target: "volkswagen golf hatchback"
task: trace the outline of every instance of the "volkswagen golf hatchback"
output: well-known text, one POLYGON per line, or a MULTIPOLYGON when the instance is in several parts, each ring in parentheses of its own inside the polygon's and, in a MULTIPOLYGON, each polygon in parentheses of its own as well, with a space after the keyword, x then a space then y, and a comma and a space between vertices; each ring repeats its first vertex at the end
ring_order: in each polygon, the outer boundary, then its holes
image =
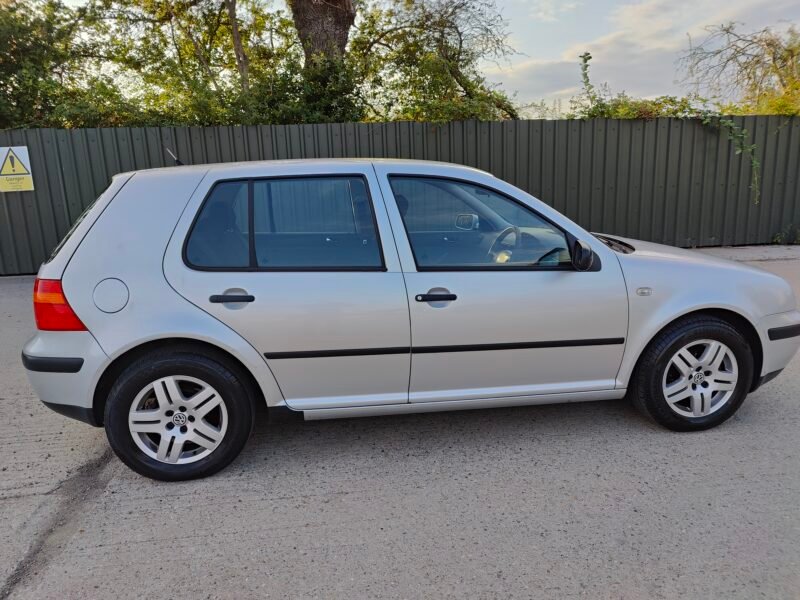
POLYGON ((23 349, 22 360, 38 395, 50 409, 106 429, 109 443, 121 460, 142 475, 165 480, 189 479, 214 473, 235 459, 250 434, 257 404, 317 419, 628 398, 660 424, 674 430, 701 430, 720 424, 736 411, 748 393, 784 369, 800 345, 800 313, 789 285, 781 278, 757 269, 674 248, 589 233, 542 202, 485 172, 450 164, 393 160, 304 160, 175 167, 119 174, 39 270, 33 297, 38 332, 23 349))

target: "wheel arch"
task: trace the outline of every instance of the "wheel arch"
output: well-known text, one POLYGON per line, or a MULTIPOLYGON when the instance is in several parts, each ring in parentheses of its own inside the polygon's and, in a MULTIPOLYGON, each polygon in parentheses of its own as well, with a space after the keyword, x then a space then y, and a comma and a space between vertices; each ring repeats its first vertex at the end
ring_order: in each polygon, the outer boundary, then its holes
POLYGON ((262 402, 266 406, 266 399, 264 391, 249 368, 242 361, 229 351, 206 341, 185 337, 172 337, 151 340, 131 347, 116 357, 108 364, 99 378, 94 390, 92 401, 92 411, 95 422, 98 426, 103 426, 105 405, 110 391, 114 383, 125 369, 134 361, 154 351, 167 349, 196 351, 216 358, 226 363, 239 372, 246 385, 250 388, 256 402, 262 402))
POLYGON ((718 308, 710 307, 690 311, 680 315, 663 324, 647 341, 642 348, 629 375, 628 380, 633 378, 646 351, 662 332, 675 324, 693 317, 704 315, 713 316, 727 322, 744 336, 753 354, 754 369, 750 392, 758 386, 763 363, 763 348, 762 341, 754 324, 746 317, 736 311, 725 308, 718 308))

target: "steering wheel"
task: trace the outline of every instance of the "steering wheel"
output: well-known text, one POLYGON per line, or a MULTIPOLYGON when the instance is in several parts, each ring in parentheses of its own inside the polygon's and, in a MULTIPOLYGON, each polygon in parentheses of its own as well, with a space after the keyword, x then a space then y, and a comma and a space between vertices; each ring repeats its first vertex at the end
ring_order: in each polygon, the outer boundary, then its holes
POLYGON ((565 248, 557 247, 550 250, 540 257, 536 262, 537 265, 543 264, 544 261, 552 255, 556 255, 566 250, 565 248))
POLYGON ((500 232, 491 245, 488 251, 488 256, 494 263, 501 250, 499 247, 504 240, 511 234, 515 234, 515 242, 512 250, 519 248, 521 244, 521 233, 519 227, 515 226, 509 226, 500 232))

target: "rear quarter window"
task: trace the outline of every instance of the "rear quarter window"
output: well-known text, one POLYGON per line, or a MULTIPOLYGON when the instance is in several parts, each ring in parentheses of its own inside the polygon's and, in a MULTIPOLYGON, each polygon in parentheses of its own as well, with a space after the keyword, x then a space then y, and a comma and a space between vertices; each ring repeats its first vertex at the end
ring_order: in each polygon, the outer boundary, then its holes
POLYGON ((86 217, 94 207, 103 194, 90 203, 72 225, 65 235, 53 250, 46 261, 46 264, 51 262, 55 258, 75 232, 86 217))
POLYGON ((191 265, 210 268, 238 268, 250 266, 248 210, 248 181, 237 181, 217 183, 204 204, 194 225, 186 246, 186 259, 191 265))
MULTIPOLYGON (((90 203, 70 227, 64 236, 55 247, 43 264, 47 265, 51 263, 67 248, 62 262, 68 260, 86 233, 99 216, 132 177, 132 172, 115 176, 109 185, 95 200, 90 203)), ((57 278, 54 272, 51 277, 57 278)))

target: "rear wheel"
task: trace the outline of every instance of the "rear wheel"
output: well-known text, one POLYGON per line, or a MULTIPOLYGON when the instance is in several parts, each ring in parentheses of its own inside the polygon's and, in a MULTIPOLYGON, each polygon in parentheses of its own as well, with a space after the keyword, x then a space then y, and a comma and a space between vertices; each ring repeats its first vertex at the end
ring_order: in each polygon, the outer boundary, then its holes
POLYGON ((223 360, 187 351, 160 351, 140 358, 126 369, 111 390, 105 409, 105 428, 110 445, 123 462, 140 474, 160 480, 183 480, 208 476, 227 466, 239 453, 248 439, 253 423, 253 400, 251 390, 237 369, 223 360))
POLYGON ((632 378, 630 393, 632 399, 639 409, 662 425, 674 430, 685 431, 708 429, 722 423, 735 413, 748 393, 753 379, 753 354, 745 338, 729 323, 716 317, 697 316, 685 319, 670 326, 658 335, 645 350, 632 378))

